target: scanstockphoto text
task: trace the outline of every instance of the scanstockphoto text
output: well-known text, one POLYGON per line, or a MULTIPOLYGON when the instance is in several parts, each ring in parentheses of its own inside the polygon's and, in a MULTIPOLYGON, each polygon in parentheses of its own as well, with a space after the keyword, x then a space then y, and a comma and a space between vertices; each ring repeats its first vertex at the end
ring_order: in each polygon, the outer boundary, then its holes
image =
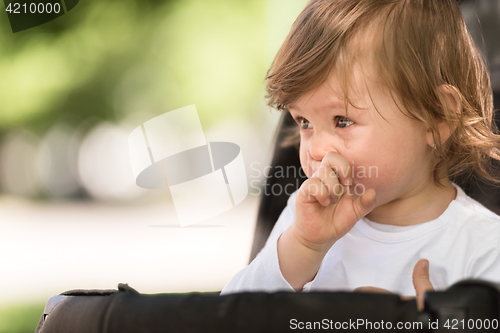
MULTIPOLYGON (((250 189, 249 194, 259 196, 277 196, 284 195, 289 196, 299 188, 301 184, 307 177, 302 167, 292 166, 274 166, 267 165, 263 167, 261 163, 257 162, 253 162, 250 166, 250 182, 249 180, 250 189), (273 178, 274 182, 270 181, 273 178)), ((353 179, 378 178, 378 166, 357 166, 347 168, 332 166, 327 177, 338 177, 345 178, 349 177, 353 179)), ((363 184, 355 182, 352 186, 344 186, 337 184, 327 191, 333 191, 334 195, 341 196, 346 192, 358 196, 362 195, 367 190, 363 184)), ((325 191, 325 187, 320 187, 313 184, 309 189, 309 193, 314 196, 321 194, 321 191, 325 191)))

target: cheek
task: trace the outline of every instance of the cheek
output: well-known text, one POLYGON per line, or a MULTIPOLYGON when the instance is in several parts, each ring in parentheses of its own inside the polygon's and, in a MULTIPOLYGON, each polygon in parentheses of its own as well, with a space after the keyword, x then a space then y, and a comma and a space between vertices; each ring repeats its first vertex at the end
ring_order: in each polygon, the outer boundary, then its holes
POLYGON ((393 149, 394 140, 386 141, 382 135, 369 135, 372 133, 366 133, 361 139, 351 143, 351 149, 347 150, 344 156, 352 166, 352 174, 356 183, 364 185, 368 188, 372 187, 376 188, 379 182, 385 180, 383 179, 397 171, 397 161, 393 160, 393 155, 388 151, 393 149))
POLYGON ((354 183, 358 186, 354 189, 357 191, 362 191, 371 188, 375 189, 379 200, 381 200, 386 197, 387 189, 393 187, 393 180, 395 175, 400 174, 396 163, 385 158, 374 150, 372 150, 356 156, 357 157, 352 164, 353 169, 354 183))
POLYGON ((309 178, 312 176, 313 172, 312 168, 310 167, 310 163, 308 163, 308 149, 307 145, 301 142, 300 149, 300 155, 299 153, 301 166, 306 176, 309 178))
POLYGON ((404 185, 409 182, 415 177, 419 177, 426 169, 423 163, 423 149, 415 137, 413 142, 407 138, 396 140, 383 140, 384 136, 379 136, 377 140, 371 140, 369 145, 363 146, 370 148, 358 151, 354 160, 354 172, 355 182, 363 185, 367 188, 375 188, 382 197, 386 192, 404 185))

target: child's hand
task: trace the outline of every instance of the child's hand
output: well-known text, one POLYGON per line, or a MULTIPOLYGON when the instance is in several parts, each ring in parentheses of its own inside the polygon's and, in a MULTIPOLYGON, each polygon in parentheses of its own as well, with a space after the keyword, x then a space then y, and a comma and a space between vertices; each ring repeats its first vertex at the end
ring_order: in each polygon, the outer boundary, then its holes
POLYGON ((296 200, 296 215, 294 223, 291 227, 295 238, 303 245, 313 250, 325 254, 334 243, 348 232, 357 222, 374 208, 376 194, 374 189, 369 189, 359 196, 355 195, 350 163, 338 153, 330 152, 324 156, 319 167, 313 175, 301 185, 296 200))
POLYGON ((278 256, 280 269, 284 277, 294 289, 300 291, 307 282, 312 280, 316 274, 324 257, 332 245, 352 228, 356 222, 371 211, 375 205, 375 189, 370 189, 358 197, 353 195, 353 183, 350 166, 346 159, 337 153, 329 152, 324 157, 319 167, 313 175, 301 185, 295 201, 296 211, 294 223, 278 238, 278 256))

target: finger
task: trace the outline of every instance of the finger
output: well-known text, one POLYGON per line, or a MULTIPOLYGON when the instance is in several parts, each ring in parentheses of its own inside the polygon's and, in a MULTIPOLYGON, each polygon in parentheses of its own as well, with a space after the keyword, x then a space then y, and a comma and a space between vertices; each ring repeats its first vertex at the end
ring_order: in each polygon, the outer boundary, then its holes
POLYGON ((362 286, 364 287, 359 287, 353 290, 353 292, 357 292, 374 293, 378 293, 391 294, 395 294, 385 289, 376 287, 366 286, 362 286))
POLYGON ((419 311, 422 311, 424 307, 424 296, 427 291, 435 291, 430 281, 429 274, 429 263, 427 259, 422 259, 417 262, 414 268, 413 273, 413 283, 415 288, 416 294, 417 304, 419 311))
POLYGON ((320 165, 325 167, 330 168, 335 172, 341 185, 348 186, 353 184, 351 166, 347 160, 341 155, 337 153, 333 152, 328 152, 323 158, 320 165))
POLYGON ((372 188, 367 190, 353 202, 353 209, 356 215, 357 221, 369 213, 375 208, 376 202, 376 191, 372 188))
POLYGON ((336 174, 330 167, 320 166, 312 177, 319 178, 328 190, 330 199, 332 204, 338 203, 338 201, 345 192, 344 187, 340 184, 336 174))
POLYGON ((318 202, 324 206, 328 206, 331 201, 329 195, 328 189, 326 187, 318 177, 312 177, 304 182, 301 186, 299 190, 299 194, 303 197, 302 201, 307 203, 308 202, 318 202))

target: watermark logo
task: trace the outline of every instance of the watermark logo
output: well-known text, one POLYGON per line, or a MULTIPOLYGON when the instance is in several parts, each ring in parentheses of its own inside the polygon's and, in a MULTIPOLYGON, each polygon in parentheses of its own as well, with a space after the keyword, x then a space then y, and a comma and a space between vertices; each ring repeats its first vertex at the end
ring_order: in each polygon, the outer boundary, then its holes
POLYGON ((240 147, 234 143, 226 142, 207 142, 204 135, 195 105, 190 105, 161 115, 150 120, 133 130, 129 137, 129 150, 133 172, 138 186, 149 189, 164 189, 169 188, 181 226, 198 223, 221 214, 242 202, 246 197, 248 193, 247 177, 240 147))
POLYGON ((79 0, 55 0, 33 1, 4 0, 5 8, 13 33, 32 28, 50 21, 63 15, 72 9, 78 4, 79 0))
MULTIPOLYGON (((307 178, 302 166, 289 165, 263 166, 257 162, 253 162, 250 166, 250 193, 259 196, 279 196, 284 195, 289 196, 298 189, 307 178)), ((363 195, 366 190, 365 186, 359 182, 360 180, 379 177, 379 171, 377 166, 356 166, 347 168, 332 166, 325 176, 332 178, 348 178, 355 179, 359 183, 354 183, 349 186, 344 186, 339 183, 330 188, 329 186, 320 187, 313 185, 309 187, 309 194, 314 196, 319 195, 323 195, 325 190, 340 197, 345 193, 353 194, 357 196, 363 195)))

